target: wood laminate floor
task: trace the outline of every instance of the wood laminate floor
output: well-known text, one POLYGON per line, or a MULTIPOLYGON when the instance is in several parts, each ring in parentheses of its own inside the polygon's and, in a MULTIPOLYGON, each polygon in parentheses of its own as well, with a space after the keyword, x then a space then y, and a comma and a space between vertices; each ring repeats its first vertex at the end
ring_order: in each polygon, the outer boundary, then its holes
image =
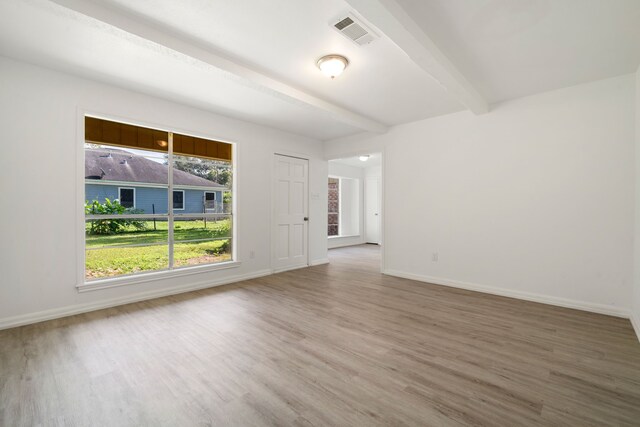
POLYGON ((363 426, 384 425, 458 426, 463 425, 535 426, 640 425, 640 346, 627 320, 384 276, 378 273, 379 254, 377 246, 361 246, 330 251, 331 264, 289 272, 226 286, 133 304, 0 332, 0 425, 158 426, 233 425, 363 426))

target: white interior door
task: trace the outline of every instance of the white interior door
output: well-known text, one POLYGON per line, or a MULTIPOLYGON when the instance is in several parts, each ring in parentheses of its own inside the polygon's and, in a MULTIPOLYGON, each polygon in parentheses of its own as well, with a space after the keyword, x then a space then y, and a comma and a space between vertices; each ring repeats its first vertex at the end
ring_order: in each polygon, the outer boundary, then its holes
POLYGON ((274 164, 274 226, 273 237, 274 245, 273 249, 274 259, 273 270, 280 271, 308 266, 308 160, 285 156, 276 154, 274 164))
POLYGON ((376 177, 368 177, 365 181, 365 239, 367 243, 371 243, 380 244, 380 238, 381 218, 380 213, 381 209, 380 184, 380 178, 376 177))

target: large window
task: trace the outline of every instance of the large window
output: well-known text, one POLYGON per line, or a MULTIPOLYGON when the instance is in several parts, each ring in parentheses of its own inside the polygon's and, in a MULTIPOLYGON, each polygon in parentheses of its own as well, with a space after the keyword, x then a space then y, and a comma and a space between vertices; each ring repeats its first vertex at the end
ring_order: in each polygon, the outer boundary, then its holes
POLYGON ((230 144, 87 117, 85 121, 85 281, 233 261, 233 169, 230 144))

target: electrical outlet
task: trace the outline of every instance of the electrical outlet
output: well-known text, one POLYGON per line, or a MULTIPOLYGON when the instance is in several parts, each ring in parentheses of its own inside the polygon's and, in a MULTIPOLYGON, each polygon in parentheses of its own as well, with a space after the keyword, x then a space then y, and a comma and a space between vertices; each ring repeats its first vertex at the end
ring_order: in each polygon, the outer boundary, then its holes
POLYGON ((255 257, 255 251, 250 251, 250 255, 249 253, 250 259, 254 259, 255 257))
POLYGON ((432 262, 438 262, 439 258, 439 253, 437 252, 433 252, 432 255, 432 262))

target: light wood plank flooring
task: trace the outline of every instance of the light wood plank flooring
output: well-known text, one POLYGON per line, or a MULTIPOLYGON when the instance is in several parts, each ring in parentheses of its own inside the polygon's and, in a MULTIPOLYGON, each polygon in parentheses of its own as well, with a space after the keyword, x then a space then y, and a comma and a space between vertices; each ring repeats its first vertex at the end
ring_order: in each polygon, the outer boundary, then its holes
POLYGON ((331 264, 271 276, 227 286, 143 302, 0 332, 0 426, 44 425, 115 426, 275 425, 324 426, 422 425, 428 426, 490 425, 507 426, 544 425, 573 426, 602 425, 640 425, 640 347, 628 320, 382 276, 378 272, 378 247, 362 246, 330 251, 331 264))

